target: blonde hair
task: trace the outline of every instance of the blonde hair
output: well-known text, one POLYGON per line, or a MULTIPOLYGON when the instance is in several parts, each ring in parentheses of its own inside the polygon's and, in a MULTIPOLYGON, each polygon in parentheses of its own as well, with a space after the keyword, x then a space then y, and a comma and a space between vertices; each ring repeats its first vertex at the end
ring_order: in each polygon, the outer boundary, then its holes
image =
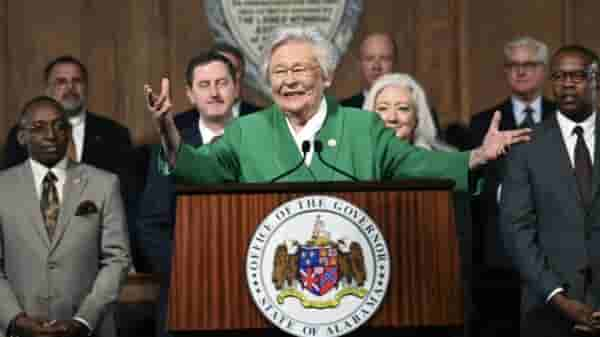
POLYGON ((414 109, 417 121, 416 127, 414 131, 414 145, 424 148, 436 150, 451 151, 455 149, 438 139, 438 131, 434 124, 432 115, 424 90, 410 75, 401 73, 391 73, 382 76, 374 82, 366 97, 362 109, 375 112, 375 102, 377 97, 382 90, 389 86, 397 86, 406 88, 409 93, 410 100, 409 104, 414 109))

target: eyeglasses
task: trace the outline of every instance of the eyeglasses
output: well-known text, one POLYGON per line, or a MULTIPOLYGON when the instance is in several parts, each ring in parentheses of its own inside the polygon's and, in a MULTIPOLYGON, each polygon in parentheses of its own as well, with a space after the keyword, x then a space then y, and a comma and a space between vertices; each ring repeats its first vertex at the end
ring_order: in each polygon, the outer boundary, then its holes
POLYGON ((291 76, 296 79, 302 79, 309 78, 312 74, 312 70, 319 67, 318 65, 299 65, 289 68, 278 68, 280 67, 275 68, 271 71, 271 75, 273 79, 278 80, 282 80, 287 78, 291 76))
POLYGON ((541 62, 537 62, 531 61, 529 62, 509 62, 505 63, 505 67, 509 70, 515 72, 520 71, 531 72, 535 70, 540 66, 544 64, 541 62))
POLYGON ((37 135, 41 135, 47 133, 51 128, 54 133, 61 134, 65 133, 71 127, 68 121, 60 119, 52 122, 43 122, 39 121, 35 122, 30 125, 21 127, 26 130, 28 130, 33 134, 37 135))
POLYGON ((569 80, 574 83, 581 83, 586 80, 594 74, 590 71, 589 73, 584 70, 579 70, 577 71, 556 71, 551 74, 551 81, 559 83, 563 83, 569 80))

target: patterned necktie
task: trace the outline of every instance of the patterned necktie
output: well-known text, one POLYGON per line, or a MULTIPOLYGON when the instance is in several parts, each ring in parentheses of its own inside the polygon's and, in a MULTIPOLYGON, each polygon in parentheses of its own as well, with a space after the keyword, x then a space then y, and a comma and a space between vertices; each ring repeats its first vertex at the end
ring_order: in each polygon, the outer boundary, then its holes
POLYGON ((42 193, 40 206, 46 229, 50 240, 52 240, 57 224, 59 212, 59 201, 57 189, 55 184, 58 178, 49 170, 47 174, 44 178, 42 184, 42 193))
POLYGON ((533 117, 534 110, 529 106, 528 106, 522 111, 525 115, 525 117, 521 124, 518 126, 521 128, 532 128, 535 124, 533 117))
POLYGON ((74 162, 78 162, 76 146, 73 140, 73 138, 71 138, 69 142, 67 151, 67 155, 70 160, 74 162))
POLYGON ((577 140, 574 152, 575 172, 579 190, 581 198, 586 209, 591 205, 592 193, 592 163, 590 154, 583 137, 583 130, 581 126, 577 126, 573 129, 573 133, 577 135, 577 140))

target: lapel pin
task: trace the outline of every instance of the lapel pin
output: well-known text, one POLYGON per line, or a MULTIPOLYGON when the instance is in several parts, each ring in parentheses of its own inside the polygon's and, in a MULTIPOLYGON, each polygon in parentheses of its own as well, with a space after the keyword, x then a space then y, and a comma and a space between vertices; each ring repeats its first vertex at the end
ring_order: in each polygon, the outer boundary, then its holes
POLYGON ((330 147, 336 147, 337 143, 338 142, 334 139, 330 139, 327 141, 327 145, 330 147))

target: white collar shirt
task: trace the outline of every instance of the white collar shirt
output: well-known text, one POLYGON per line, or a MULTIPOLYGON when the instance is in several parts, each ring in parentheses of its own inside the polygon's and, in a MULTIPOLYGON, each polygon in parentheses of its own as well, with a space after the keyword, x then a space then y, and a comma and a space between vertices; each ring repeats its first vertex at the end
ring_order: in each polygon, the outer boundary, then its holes
MULTIPOLYGON (((295 131, 293 127, 288 118, 286 118, 287 125, 300 153, 302 153, 302 144, 305 140, 313 144, 317 133, 320 131, 325 121, 327 114, 327 104, 325 98, 322 98, 320 105, 316 114, 309 119, 302 129, 298 132, 295 131)), ((310 149, 305 158, 305 164, 310 166, 314 152, 314 146, 311 146, 310 149)))

